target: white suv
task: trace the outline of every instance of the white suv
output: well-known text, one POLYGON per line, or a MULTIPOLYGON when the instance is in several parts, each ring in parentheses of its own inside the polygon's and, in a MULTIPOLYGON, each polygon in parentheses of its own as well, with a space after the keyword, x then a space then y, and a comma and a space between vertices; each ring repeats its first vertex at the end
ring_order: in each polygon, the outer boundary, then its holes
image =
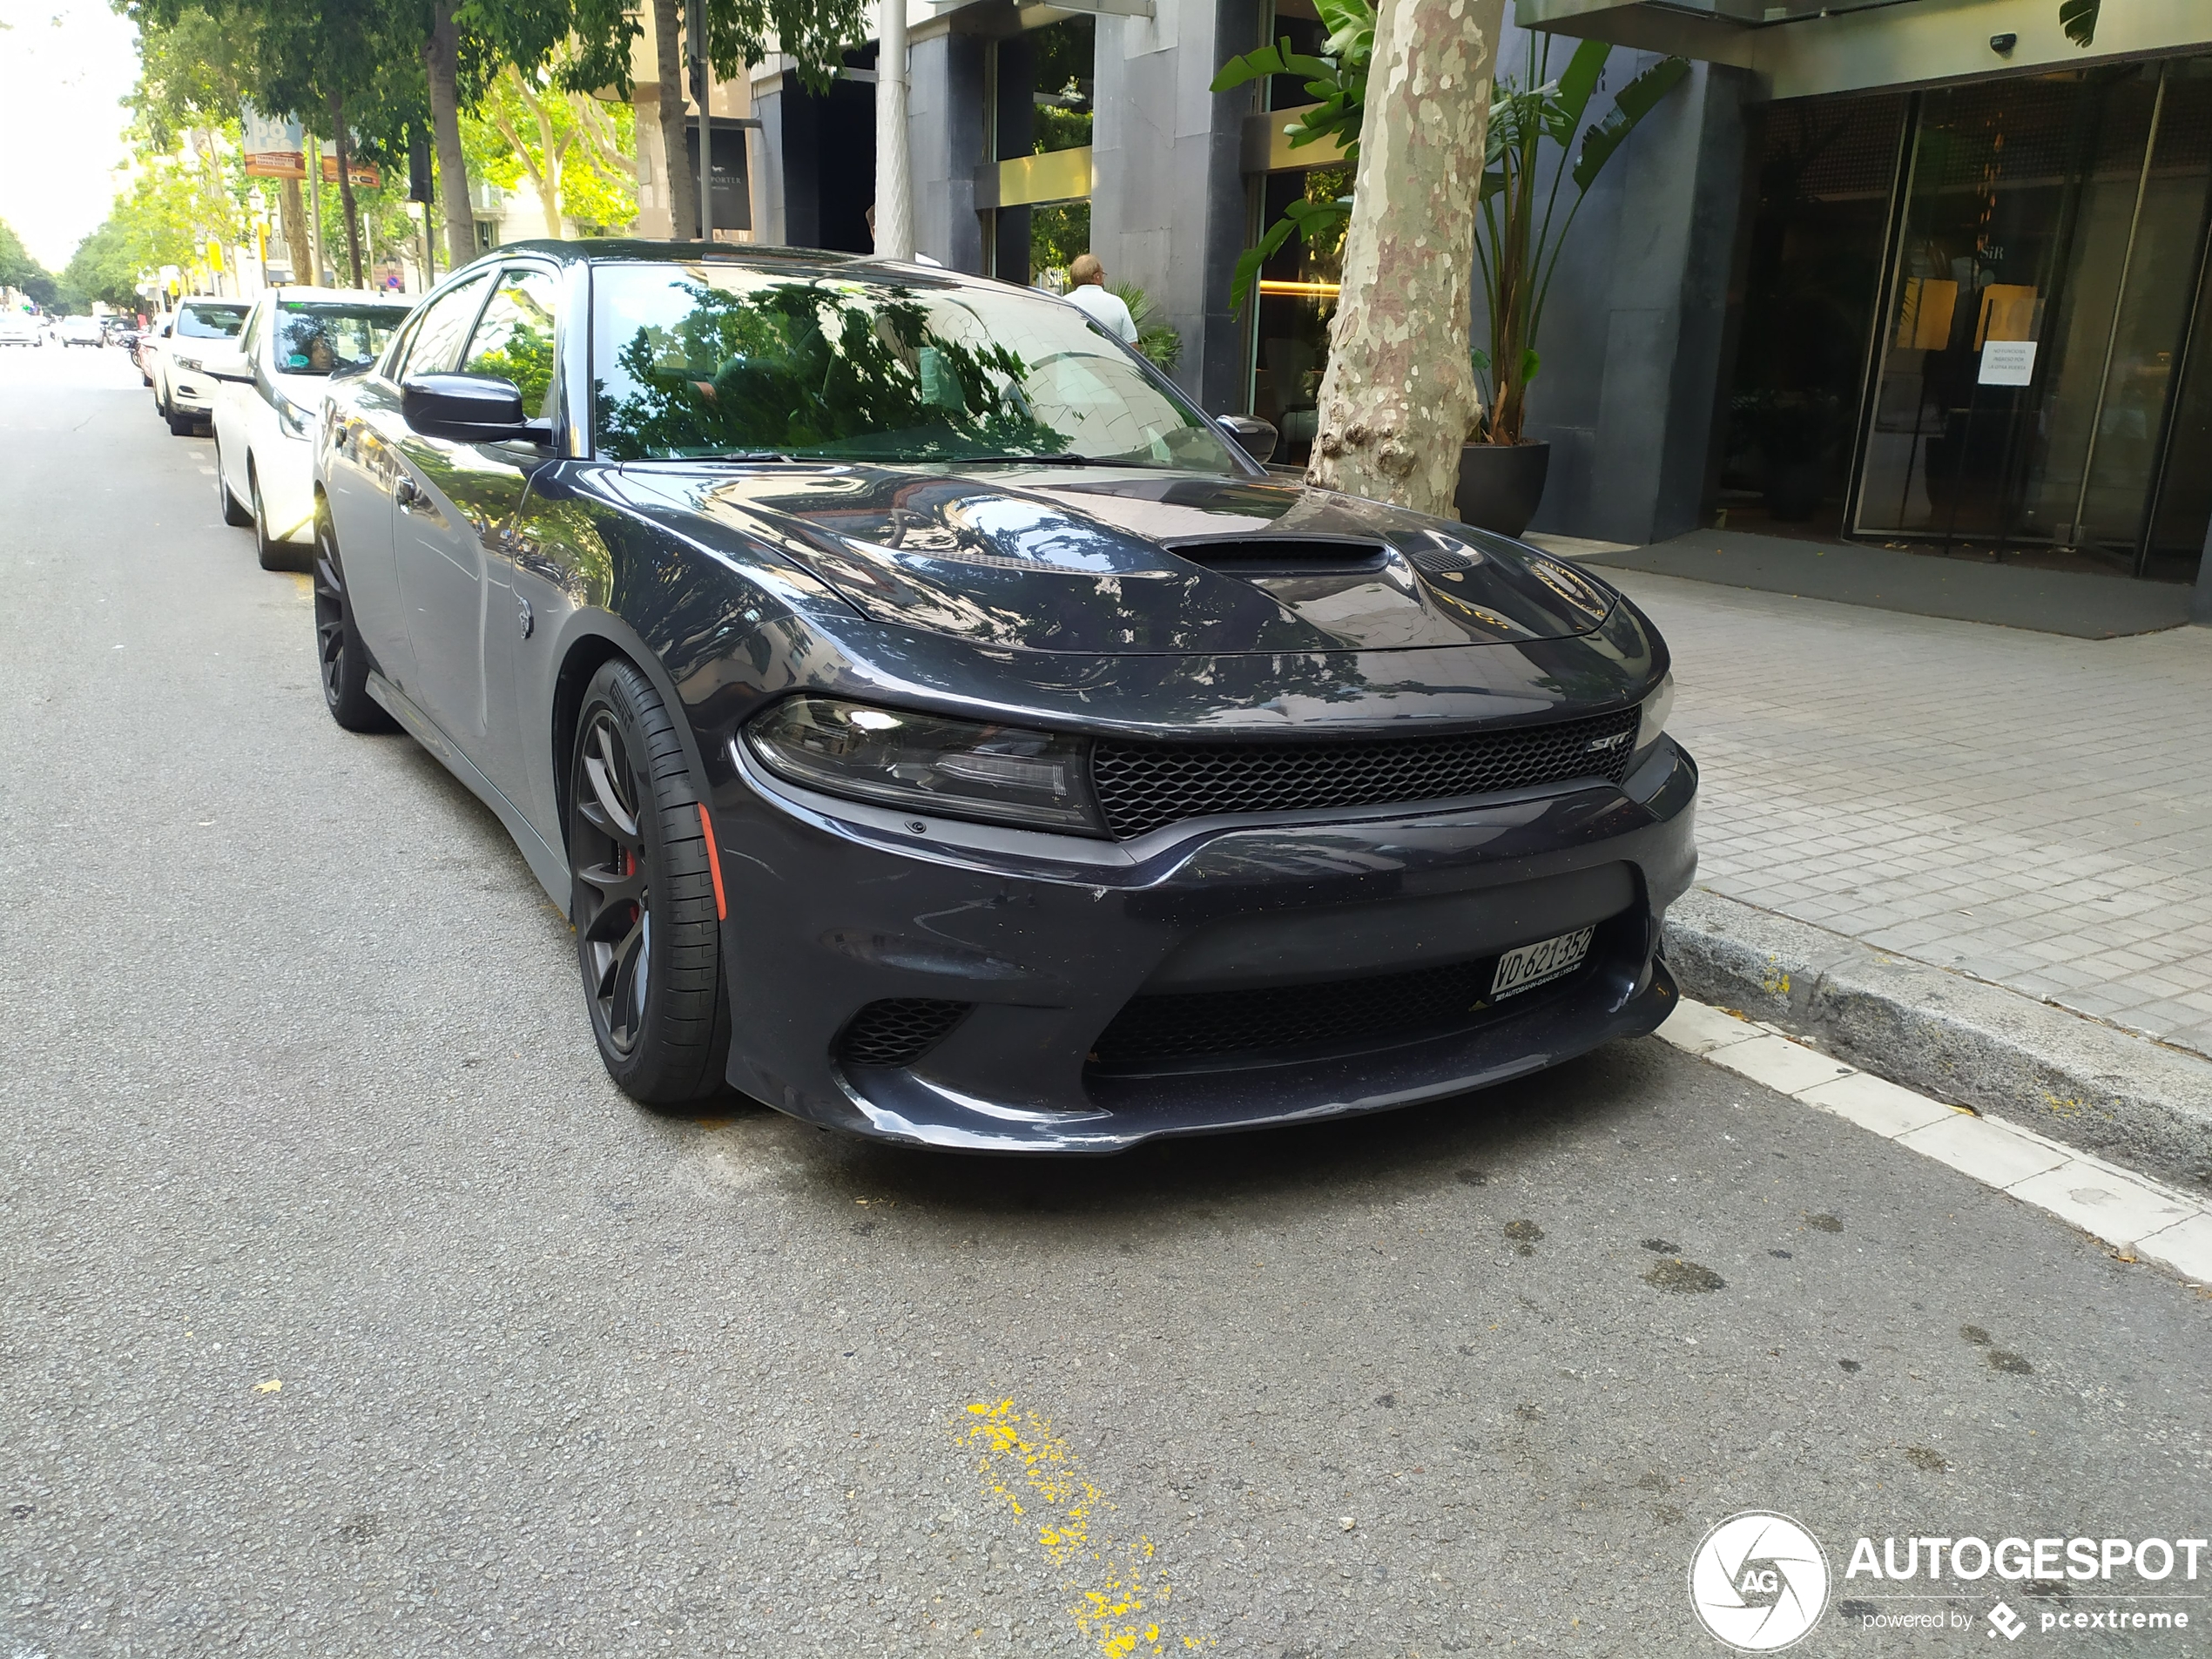
POLYGON ((157 413, 167 419, 172 435, 191 435, 211 410, 214 382, 202 367, 206 354, 232 353, 249 308, 249 301, 192 295, 181 300, 170 325, 146 350, 142 366, 152 386, 157 413))

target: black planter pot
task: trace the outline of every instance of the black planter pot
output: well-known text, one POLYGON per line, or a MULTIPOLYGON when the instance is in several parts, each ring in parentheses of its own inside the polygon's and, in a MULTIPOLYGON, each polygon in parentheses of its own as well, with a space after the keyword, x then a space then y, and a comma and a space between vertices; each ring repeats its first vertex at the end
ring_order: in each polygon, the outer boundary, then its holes
POLYGON ((1455 505, 1462 523, 1515 537, 1522 533, 1541 503, 1548 475, 1549 446, 1548 442, 1527 442, 1513 445, 1472 443, 1462 446, 1455 505))

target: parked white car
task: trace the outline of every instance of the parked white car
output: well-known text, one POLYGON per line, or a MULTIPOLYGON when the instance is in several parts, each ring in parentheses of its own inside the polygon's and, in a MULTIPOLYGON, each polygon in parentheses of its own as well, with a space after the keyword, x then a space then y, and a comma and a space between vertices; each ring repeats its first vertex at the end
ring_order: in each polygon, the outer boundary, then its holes
POLYGON ((97 348, 106 344, 106 334, 98 320, 88 315, 72 315, 61 319, 57 332, 59 343, 65 347, 86 347, 97 348))
POLYGON ((158 332, 142 358, 142 368, 152 384, 157 413, 165 417, 174 435, 191 435, 211 411, 214 381, 203 368, 206 356, 231 354, 250 306, 247 300, 190 295, 180 301, 167 327, 158 332))
POLYGON ((212 412, 219 504, 226 523, 254 527, 259 559, 265 569, 287 569, 300 561, 293 545, 313 541, 313 437, 330 377, 367 367, 381 352, 414 305, 413 298, 351 291, 288 287, 268 291, 252 305, 234 354, 204 360, 217 378, 212 412))

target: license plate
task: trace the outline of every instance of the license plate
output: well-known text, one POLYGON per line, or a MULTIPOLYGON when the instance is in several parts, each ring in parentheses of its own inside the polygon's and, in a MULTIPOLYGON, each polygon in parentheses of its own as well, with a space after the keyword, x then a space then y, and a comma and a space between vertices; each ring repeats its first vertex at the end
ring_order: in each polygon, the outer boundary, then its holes
POLYGON ((1581 964, 1594 935, 1594 927, 1586 928, 1510 950, 1500 957, 1490 995, 1493 1000, 1503 998, 1568 974, 1581 964))

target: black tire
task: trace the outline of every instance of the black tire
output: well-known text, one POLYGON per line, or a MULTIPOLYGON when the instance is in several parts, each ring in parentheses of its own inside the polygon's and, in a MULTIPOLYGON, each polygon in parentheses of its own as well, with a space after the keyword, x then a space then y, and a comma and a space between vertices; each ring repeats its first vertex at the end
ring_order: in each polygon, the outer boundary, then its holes
POLYGON ((243 527, 253 523, 250 514, 238 502, 233 492, 230 489, 224 475, 222 455, 218 441, 214 452, 215 486, 219 499, 219 506, 224 523, 233 527, 243 527))
POLYGON ((251 504, 244 520, 253 527, 260 566, 265 570, 283 571, 294 570, 300 562, 297 552, 291 544, 273 538, 267 529, 266 512, 257 472, 249 460, 249 486, 251 504))
POLYGON ((314 600, 319 671, 327 707, 340 726, 363 734, 397 731, 397 723, 366 689, 373 659, 360 635, 344 585, 342 570, 327 499, 317 499, 314 600))
MULTIPOLYGON (((157 415, 165 420, 171 415, 171 409, 167 395, 164 388, 156 384, 154 401, 157 415)), ((149 384, 154 383, 149 380, 149 384)))
POLYGON ((571 911, 586 1002, 604 1062, 616 1085, 633 1100, 655 1108, 679 1107, 723 1094, 731 1031, 714 885, 697 792, 673 722, 650 681, 626 659, 604 664, 585 689, 569 762, 569 853, 572 873, 571 911))

